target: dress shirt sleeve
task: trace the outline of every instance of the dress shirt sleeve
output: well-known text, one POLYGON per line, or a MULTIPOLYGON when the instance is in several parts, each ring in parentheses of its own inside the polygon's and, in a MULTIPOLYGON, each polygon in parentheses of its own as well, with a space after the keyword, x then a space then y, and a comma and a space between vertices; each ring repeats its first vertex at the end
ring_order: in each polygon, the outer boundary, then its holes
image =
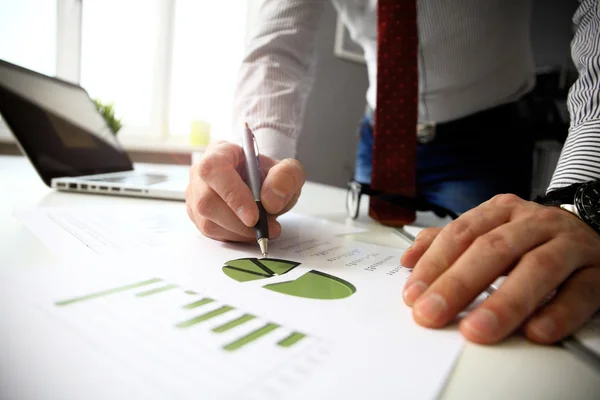
POLYGON ((255 133, 260 153, 278 159, 295 157, 297 141, 305 108, 306 99, 312 84, 316 60, 315 49, 316 33, 324 5, 324 0, 261 0, 257 18, 248 40, 239 73, 233 106, 234 136, 238 140, 237 131, 246 121, 255 133))
POLYGON ((568 106, 571 120, 568 137, 562 150, 557 167, 553 175, 548 192, 571 184, 600 178, 600 6, 600 2, 596 0, 580 0, 580 4, 573 18, 576 29, 571 45, 572 57, 580 76, 570 90, 568 98, 568 106))

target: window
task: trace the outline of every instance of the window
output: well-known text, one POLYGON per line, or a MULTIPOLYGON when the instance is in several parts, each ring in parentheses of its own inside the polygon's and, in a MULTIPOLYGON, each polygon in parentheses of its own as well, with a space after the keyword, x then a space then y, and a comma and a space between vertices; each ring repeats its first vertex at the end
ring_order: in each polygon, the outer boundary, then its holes
POLYGON ((231 128, 231 110, 234 88, 247 30, 248 12, 255 9, 255 0, 217 1, 175 0, 0 0, 0 57, 49 75, 56 75, 80 84, 86 89, 92 98, 114 105, 117 116, 122 117, 123 127, 118 136, 126 142, 158 141, 173 137, 186 144, 193 125, 210 125, 212 138, 229 135, 231 128))
POLYGON ((246 31, 246 1, 226 2, 187 0, 83 0, 81 71, 81 84, 94 98, 113 103, 124 124, 122 136, 155 137, 179 136, 184 139, 190 134, 192 125, 196 121, 211 125, 213 137, 218 131, 230 130, 232 95, 243 48, 246 31))
POLYGON ((176 135, 187 135, 190 131, 190 126, 193 121, 204 121, 212 125, 212 132, 220 136, 219 133, 228 134, 231 127, 231 107, 238 68, 243 54, 246 31, 246 1, 212 1, 178 0, 176 4, 174 31, 173 62, 171 73, 171 82, 169 124, 170 133, 176 135))
MULTIPOLYGON (((57 16, 57 7, 55 1, 43 0, 0 0, 0 53, 0 59, 49 75, 54 75, 56 71, 57 36, 56 32, 57 16)), ((0 140, 12 140, 12 136, 0 116, 0 140)))
POLYGON ((57 18, 57 6, 55 1, 41 0, 0 0, 0 52, 0 59, 49 75, 54 75, 56 71, 57 36, 56 32, 57 18))
POLYGON ((123 119, 124 128, 122 134, 157 136, 161 135, 160 128, 161 103, 156 96, 162 78, 160 69, 161 63, 158 48, 160 36, 161 10, 159 6, 162 0, 83 0, 81 31, 81 84, 92 97, 106 103, 114 103, 117 114, 123 119))

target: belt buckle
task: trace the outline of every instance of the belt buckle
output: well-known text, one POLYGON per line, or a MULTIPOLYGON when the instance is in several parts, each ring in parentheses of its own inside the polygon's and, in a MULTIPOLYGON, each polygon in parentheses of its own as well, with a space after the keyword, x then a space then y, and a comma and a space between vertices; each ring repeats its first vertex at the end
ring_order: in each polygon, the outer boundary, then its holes
POLYGON ((417 139, 420 144, 426 144, 431 142, 435 139, 436 131, 436 122, 426 122, 417 124, 417 139))

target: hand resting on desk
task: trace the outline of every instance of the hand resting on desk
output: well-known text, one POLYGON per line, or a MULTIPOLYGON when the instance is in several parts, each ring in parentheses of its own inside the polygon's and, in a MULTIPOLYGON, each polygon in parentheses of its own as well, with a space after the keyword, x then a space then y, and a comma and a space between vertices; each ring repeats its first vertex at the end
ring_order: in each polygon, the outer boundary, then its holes
POLYGON ((574 215, 557 207, 542 206, 507 194, 497 196, 464 214, 443 228, 424 229, 403 256, 401 262, 406 267, 414 269, 405 286, 404 298, 406 303, 413 308, 413 316, 419 324, 434 328, 441 327, 452 321, 471 301, 498 277, 510 273, 500 288, 460 322, 460 330, 467 339, 484 344, 495 343, 522 327, 527 337, 536 342, 547 344, 556 342, 575 331, 600 308, 600 235, 574 215), (555 289, 557 294, 547 303, 543 302, 555 289))
MULTIPOLYGON (((250 189, 245 182, 245 163, 243 149, 236 144, 225 142, 218 142, 210 145, 199 162, 190 169, 190 178, 186 193, 186 203, 188 215, 203 234, 214 239, 224 241, 251 242, 256 240, 254 228, 258 219, 258 210, 250 189)), ((269 215, 269 233, 272 239, 278 237, 282 231, 276 217, 290 210, 296 203, 306 179, 306 174, 301 163, 293 159, 285 159, 280 161, 261 155, 260 164, 264 180, 261 192, 261 201, 269 215)))

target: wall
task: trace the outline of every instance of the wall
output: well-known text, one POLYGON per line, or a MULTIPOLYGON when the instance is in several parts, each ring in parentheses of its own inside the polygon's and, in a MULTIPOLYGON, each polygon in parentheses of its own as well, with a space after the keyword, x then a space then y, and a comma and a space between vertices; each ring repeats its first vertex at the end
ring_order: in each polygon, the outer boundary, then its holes
POLYGON ((333 53, 337 14, 328 0, 317 35, 317 47, 318 61, 313 89, 308 98, 303 127, 298 146, 298 158, 305 166, 309 180, 339 186, 345 186, 346 181, 353 176, 357 125, 364 112, 366 102, 365 95, 368 85, 366 65, 338 59, 333 53))
MULTIPOLYGON (((319 61, 317 66, 315 83, 308 100, 303 129, 298 148, 298 158, 305 165, 309 180, 343 187, 353 174, 357 124, 364 110, 367 85, 366 66, 336 58, 333 54, 335 32, 336 12, 328 0, 319 30, 317 50, 319 61)), ((574 0, 535 0, 532 21, 532 41, 537 65, 550 67, 564 65, 571 67, 569 44, 572 34, 571 19, 578 2, 574 0)))

